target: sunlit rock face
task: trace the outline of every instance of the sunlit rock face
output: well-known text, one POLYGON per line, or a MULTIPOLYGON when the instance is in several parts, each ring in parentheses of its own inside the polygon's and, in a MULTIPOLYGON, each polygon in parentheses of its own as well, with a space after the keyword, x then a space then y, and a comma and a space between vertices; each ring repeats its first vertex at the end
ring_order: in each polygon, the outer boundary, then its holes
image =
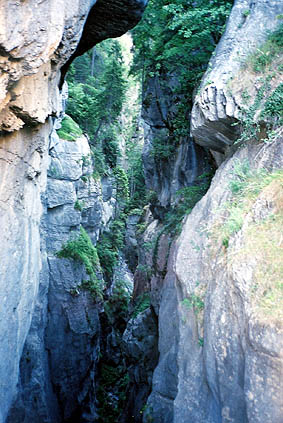
POLYGON ((15 391, 18 377, 18 367, 23 345, 30 325, 36 296, 38 291, 38 281, 41 264, 40 239, 39 228, 42 209, 40 196, 46 185, 46 176, 47 160, 45 152, 51 126, 47 123, 40 128, 25 128, 15 133, 4 136, 0 143, 0 167, 1 181, 0 185, 1 197, 0 216, 1 224, 0 279, 1 305, 0 312, 1 316, 0 323, 0 354, 1 358, 0 369, 0 421, 3 421, 15 391))
MULTIPOLYGON (((263 256, 264 240, 260 238, 259 226, 269 222, 271 231, 278 232, 269 219, 282 211, 282 191, 275 185, 263 192, 253 205, 249 214, 245 216, 241 230, 235 235, 230 237, 228 248, 223 245, 217 234, 223 224, 222 217, 231 196, 229 184, 233 181, 238 164, 248 160, 254 170, 266 167, 270 170, 282 169, 282 138, 266 148, 256 145, 245 147, 220 166, 207 193, 195 207, 186 220, 181 235, 171 248, 165 280, 158 287, 160 301, 157 308, 159 324, 159 361, 153 375, 152 392, 147 403, 144 422, 151 418, 158 423, 185 423, 189 422, 212 423, 261 423, 267 421, 280 423, 282 418, 282 368, 283 364, 282 347, 282 317, 273 305, 266 311, 260 298, 261 284, 271 283, 275 257, 263 256), (269 268, 265 274, 258 274, 265 265, 269 268)), ((151 280, 151 291, 156 290, 156 277, 151 280)), ((280 236, 276 235, 275 244, 280 243, 280 236)))
POLYGON ((48 1, 31 0, 22 2, 11 0, 1 0, 0 7, 1 11, 0 20, 0 68, 2 72, 0 79, 0 117, 1 125, 0 130, 11 131, 23 127, 26 122, 31 125, 45 122, 47 116, 56 113, 58 108, 56 92, 57 88, 58 71, 70 58, 83 53, 102 40, 111 37, 116 37, 121 35, 138 23, 141 17, 147 2, 143 0, 131 0, 101 1, 96 5, 96 0, 48 1))
MULTIPOLYGON (((41 195, 45 192, 47 167, 48 163, 47 152, 52 125, 51 116, 55 116, 59 113, 60 105, 59 89, 60 69, 74 54, 80 41, 84 43, 82 35, 86 22, 89 29, 97 26, 96 13, 91 12, 96 2, 92 0, 55 1, 25 0, 27 1, 0 0, 0 134, 0 223, 2 245, 6 247, 1 249, 0 296, 3 300, 0 309, 0 422, 4 422, 16 389, 19 371, 19 363, 24 343, 30 326, 39 285, 39 274, 42 267, 39 227, 42 211, 41 195)), ((89 41, 86 48, 93 46, 96 42, 113 35, 109 28, 117 22, 117 14, 119 9, 119 35, 137 23, 145 6, 144 1, 128 1, 116 2, 116 8, 111 10, 110 23, 106 19, 102 25, 100 17, 99 29, 104 33, 89 41)), ((106 2, 99 1, 102 8, 106 2)))
MULTIPOLYGON (((185 221, 181 234, 170 248, 166 275, 160 282, 154 275, 149 283, 159 324, 159 361, 153 374, 152 391, 145 407, 143 422, 168 423, 186 423, 190 422, 207 423, 262 423, 266 421, 281 423, 283 410, 281 397, 283 360, 282 351, 282 313, 276 309, 276 301, 283 297, 271 291, 277 287, 271 284, 281 243, 276 221, 282 213, 282 182, 282 177, 272 184, 255 199, 238 228, 228 239, 222 238, 232 196, 231 183, 241 180, 236 174, 246 163, 254 174, 259 175, 263 167, 269 173, 283 168, 283 145, 279 130, 272 143, 247 141, 246 145, 233 147, 234 142, 239 136, 239 126, 232 125, 240 119, 239 113, 243 104, 243 92, 247 89, 253 105, 259 87, 254 86, 255 75, 242 66, 249 53, 257 48, 280 23, 276 16, 282 14, 282 1, 262 1, 252 2, 241 0, 235 2, 226 31, 217 48, 209 70, 205 76, 194 103, 191 119, 192 136, 197 143, 211 149, 218 162, 219 167, 206 194, 196 205, 185 221), (263 249, 267 238, 259 231, 267 224, 276 248, 272 255, 263 249), (274 302, 267 308, 265 301, 272 294, 274 302)), ((280 81, 280 73, 275 72, 272 82, 273 90, 280 81)), ((163 258, 161 245, 156 257, 163 258)))
POLYGON ((270 32, 274 31, 280 23, 278 16, 283 13, 283 6, 280 0, 267 1, 263 0, 252 2, 245 0, 236 0, 227 24, 226 30, 217 47, 201 85, 199 92, 196 96, 192 112, 191 123, 191 133, 197 143, 222 154, 227 153, 239 135, 239 126, 234 124, 241 118, 241 109, 245 104, 241 93, 245 90, 250 91, 248 82, 254 81, 255 75, 246 73, 244 65, 248 56, 258 48, 266 39, 270 32), (236 75, 239 81, 234 85, 232 81, 236 75))

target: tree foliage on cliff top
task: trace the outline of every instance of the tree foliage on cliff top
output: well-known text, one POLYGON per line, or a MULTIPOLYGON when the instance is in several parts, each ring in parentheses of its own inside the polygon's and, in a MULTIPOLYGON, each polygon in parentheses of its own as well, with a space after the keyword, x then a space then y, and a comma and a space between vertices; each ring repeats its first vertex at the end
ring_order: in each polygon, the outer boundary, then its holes
POLYGON ((141 23, 133 31, 133 37, 135 49, 135 56, 133 68, 133 73, 141 70, 146 78, 163 72, 170 73, 178 73, 181 77, 181 88, 188 90, 191 94, 206 68, 209 60, 223 32, 226 19, 229 15, 233 2, 233 0, 150 0, 141 23))
POLYGON ((118 41, 114 40, 106 40, 76 60, 71 67, 67 79, 69 87, 69 97, 67 105, 67 112, 80 126, 84 130, 88 133, 91 139, 99 136, 105 126, 116 123, 121 111, 125 99, 126 85, 125 68, 122 55, 121 47, 118 41))

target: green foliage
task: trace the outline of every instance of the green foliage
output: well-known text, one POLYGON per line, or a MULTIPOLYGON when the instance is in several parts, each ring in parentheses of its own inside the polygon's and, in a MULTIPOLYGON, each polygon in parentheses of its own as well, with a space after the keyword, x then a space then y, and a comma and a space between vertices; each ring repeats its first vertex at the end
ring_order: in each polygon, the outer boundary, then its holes
POLYGON ((139 213, 142 213, 142 210, 145 205, 148 204, 147 199, 147 194, 145 185, 144 172, 142 160, 142 144, 137 143, 132 139, 127 142, 127 148, 128 168, 127 173, 129 184, 129 193, 130 197, 127 209, 129 212, 134 209, 136 210, 139 209, 139 213))
POLYGON ((103 364, 101 368, 97 396, 99 407, 99 415, 101 422, 106 423, 110 423, 117 422, 120 414, 123 409, 124 403, 126 399, 126 391, 129 381, 129 376, 126 370, 121 366, 112 366, 108 364, 103 364))
POLYGON ((116 281, 115 280, 115 285, 111 297, 111 301, 115 302, 120 304, 120 308, 124 311, 128 311, 128 305, 130 301, 131 297, 127 286, 124 280, 120 279, 116 281))
POLYGON ((152 143, 152 155, 153 155, 155 159, 160 160, 168 159, 167 160, 175 154, 178 143, 177 137, 173 136, 170 136, 170 133, 163 136, 160 135, 153 138, 152 143))
POLYGON ((275 124, 280 126, 283 125, 283 83, 281 83, 273 92, 268 98, 266 102, 265 103, 264 108, 261 114, 261 117, 266 118, 272 120, 275 124))
POLYGON ((92 153, 94 164, 94 178, 98 178, 108 173, 110 168, 115 168, 117 161, 120 156, 120 152, 118 139, 121 134, 121 129, 119 123, 119 119, 126 96, 127 85, 126 80, 126 69, 123 60, 122 52, 120 44, 117 40, 107 40, 75 60, 67 76, 69 88, 69 96, 67 104, 67 112, 80 126, 89 136, 92 149, 92 153))
POLYGON ((209 59, 219 40, 223 31, 226 19, 231 9, 233 1, 216 0, 212 1, 208 0, 150 0, 142 20, 133 31, 134 51, 134 62, 132 68, 132 73, 141 75, 143 87, 149 86, 150 80, 150 90, 143 90, 143 104, 145 108, 155 103, 163 124, 154 138, 152 145, 152 154, 156 162, 167 161, 175 155, 176 149, 184 136, 188 136, 190 131, 189 124, 189 116, 194 90, 206 69, 209 59), (168 101, 172 105, 169 109, 163 106, 168 101))
POLYGON ((172 1, 158 0, 150 0, 141 22, 133 31, 133 36, 135 48, 135 55, 133 72, 142 71, 145 78, 164 73, 176 73, 180 74, 179 86, 174 89, 181 93, 186 93, 189 97, 205 70, 210 57, 218 42, 222 33, 226 19, 231 9, 233 1, 216 0, 212 2, 208 0, 176 0, 172 1))
POLYGON ((70 141, 74 141, 82 135, 82 131, 78 124, 69 116, 66 115, 63 119, 61 123, 61 128, 57 131, 59 138, 70 141))
POLYGON ((80 57, 75 60, 67 76, 67 80, 69 85, 69 97, 67 105, 67 112, 89 135, 92 142, 98 144, 96 139, 100 134, 103 139, 103 129, 109 125, 116 122, 121 112, 123 103, 125 99, 126 86, 125 71, 120 44, 115 40, 106 40, 91 51, 80 57))
POLYGON ((200 337, 198 341, 199 346, 202 347, 204 346, 204 338, 202 337, 200 337))
POLYGON ((96 272, 100 270, 100 265, 98 256, 97 251, 87 233, 82 226, 80 229, 80 234, 77 234, 65 244, 63 244, 61 250, 56 253, 57 257, 62 258, 72 259, 81 263, 84 264, 86 271, 90 278, 90 280, 85 282, 81 285, 84 288, 90 289, 94 296, 102 298, 103 296, 102 292, 103 288, 102 283, 97 277, 96 272))
POLYGON ((166 215, 164 220, 164 224, 165 232, 173 235, 177 235, 180 233, 182 221, 183 221, 184 217, 190 213, 195 205, 203 196, 206 192, 209 187, 211 175, 207 174, 199 177, 198 184, 186 187, 181 189, 176 193, 177 197, 176 206, 171 209, 166 215))
POLYGON ((227 248, 229 244, 229 239, 241 229, 245 216, 250 209, 250 206, 263 189, 263 188, 271 183, 275 179, 282 177, 282 171, 278 171, 270 173, 265 169, 254 170, 250 168, 250 164, 246 161, 242 162, 236 162, 234 166, 233 177, 229 185, 232 195, 232 197, 225 207, 227 215, 224 222, 219 229, 222 237, 222 245, 227 248))
POLYGON ((129 199, 129 187, 128 178, 126 173, 122 167, 118 166, 113 171, 116 182, 117 195, 117 199, 125 203, 127 203, 129 199))
POLYGON ((242 14, 244 17, 248 17, 250 14, 251 13, 249 9, 247 9, 243 11, 242 14))
POLYGON ((135 302, 135 305, 134 310, 132 316, 132 318, 135 318, 141 313, 150 307, 150 294, 147 292, 140 295, 135 302))
POLYGON ((104 176, 108 173, 108 169, 106 163, 105 157, 101 147, 99 146, 94 147, 91 147, 93 161, 94 171, 93 175, 94 179, 98 179, 102 176, 104 176))
POLYGON ((147 266, 148 265, 139 264, 136 269, 136 271, 140 272, 142 274, 147 278, 150 279, 152 275, 152 271, 151 267, 147 266))
MULTIPOLYGON (((117 323, 117 320, 121 321, 122 318, 125 322, 128 320, 128 314, 129 310, 128 308, 131 298, 130 293, 125 281, 123 279, 119 279, 114 281, 114 287, 112 292, 108 299, 104 304, 104 309, 107 316, 109 322, 111 326, 114 326, 115 322, 117 323)), ((119 328, 121 328, 121 324, 120 322, 119 328)))
POLYGON ((125 221, 123 217, 121 217, 113 221, 110 226, 108 231, 103 233, 99 240, 97 244, 97 251, 100 262, 105 278, 109 280, 112 278, 115 266, 117 264, 119 251, 121 251, 123 247, 124 243, 125 227, 125 221))
POLYGON ((283 24, 280 24, 277 30, 270 34, 266 42, 252 54, 248 60, 252 65, 253 70, 258 73, 262 73, 266 71, 267 66, 271 64, 275 56, 282 54, 283 40, 283 24))
POLYGON ((255 140, 259 141, 261 136, 260 119, 264 118, 267 120, 268 138, 268 142, 273 129, 282 124, 282 112, 283 84, 280 84, 274 91, 270 93, 271 89, 271 81, 274 75, 270 74, 263 78, 259 79, 260 86, 255 97, 253 104, 243 107, 241 113, 241 134, 239 138, 234 144, 240 144, 255 140))
POLYGON ((80 211, 80 213, 83 209, 85 204, 83 200, 82 202, 78 200, 77 199, 74 205, 74 209, 80 211))
POLYGON ((117 159, 122 156, 121 155, 118 138, 117 139, 117 135, 114 130, 113 126, 109 126, 108 130, 104 132, 103 141, 103 145, 102 149, 105 159, 106 163, 111 167, 109 168, 114 168, 117 164, 117 159))
POLYGON ((204 303, 201 297, 200 296, 195 294, 191 294, 189 297, 182 300, 181 303, 184 308, 188 309, 188 310, 193 308, 195 312, 195 313, 199 313, 204 307, 204 303))
MULTIPOLYGON (((190 213, 197 202, 201 199, 208 189, 210 184, 211 175, 208 173, 201 175, 198 179, 198 184, 186 187, 179 190, 176 194, 176 205, 170 210, 166 213, 163 223, 163 228, 157 235, 154 242, 153 251, 153 264, 155 271, 157 268, 157 263, 158 251, 160 239, 163 234, 167 234, 173 237, 178 236, 180 233, 182 228, 182 224, 184 217, 190 213)), ((170 245, 172 241, 171 238, 170 245)), ((169 254, 170 247, 168 251, 169 254)))

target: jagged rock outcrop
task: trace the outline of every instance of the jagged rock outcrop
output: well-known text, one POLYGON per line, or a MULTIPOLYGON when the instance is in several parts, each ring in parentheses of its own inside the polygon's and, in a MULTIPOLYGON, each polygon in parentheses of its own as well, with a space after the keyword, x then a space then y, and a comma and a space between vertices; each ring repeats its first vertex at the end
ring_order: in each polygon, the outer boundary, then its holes
POLYGON ((181 99, 174 95, 174 88, 177 83, 176 76, 172 75, 167 76, 163 75, 159 77, 150 78, 147 82, 143 102, 144 140, 143 161, 147 188, 156 193, 156 199, 152 201, 152 210, 156 217, 162 218, 164 214, 176 200, 176 192, 180 189, 194 184, 200 175, 211 170, 211 165, 209 155, 202 148, 197 145, 187 136, 174 135, 176 130, 174 120, 176 118, 177 106, 181 99), (158 145, 162 143, 162 152, 158 145))
MULTIPOLYGON (((245 64, 249 55, 257 50, 267 38, 269 34, 277 28, 280 23, 279 17, 283 12, 282 2, 261 0, 257 1, 241 0, 236 0, 227 24, 226 30, 218 45, 212 58, 193 105, 191 123, 191 133, 197 143, 223 155, 231 150, 231 147, 239 136, 240 126, 234 124, 242 118, 241 112, 242 108, 246 108, 246 99, 249 94, 254 100, 260 84, 256 84, 256 73, 247 71, 245 64), (242 96, 246 91, 246 97, 242 96)), ((280 84, 280 71, 276 78, 280 84)), ((221 161, 221 156, 217 156, 221 161)))
MULTIPOLYGON (((99 314, 102 310, 102 305, 93 301, 91 294, 81 286, 89 278, 82 264, 55 256, 72 235, 72 231, 77 231, 81 224, 86 228, 95 243, 100 233, 114 215, 115 201, 112 196, 104 198, 101 183, 94 180, 90 149, 87 138, 83 136, 75 141, 67 141, 60 139, 53 131, 49 152, 48 182, 45 197, 42 201, 44 209, 41 225, 41 244, 43 268, 31 326, 22 355, 20 378, 18 385, 18 395, 10 411, 8 423, 37 421, 40 417, 42 422, 71 421, 82 418, 86 421, 93 421, 96 415, 96 367, 99 355, 101 339, 99 314)), ((108 191, 110 186, 106 180, 108 191)))
POLYGON ((152 375, 158 359, 158 329, 156 316, 152 310, 149 308, 136 317, 130 320, 123 335, 123 347, 126 358, 130 381, 127 391, 127 402, 122 416, 120 419, 121 422, 142 422, 144 408, 143 408, 150 393, 152 382, 152 375))
MULTIPOLYGON (((283 213, 280 205, 282 194, 276 189, 262 195, 254 204, 241 229, 236 236, 231 237, 227 249, 217 238, 214 231, 218 224, 223 225, 223 211, 232 193, 228 186, 235 176, 235 170, 246 158, 257 168, 282 169, 282 139, 270 146, 254 145, 242 149, 218 169, 207 194, 195 207, 187 219, 180 237, 172 248, 168 264, 168 271, 162 287, 159 314, 159 343, 160 359, 153 377, 153 389, 147 404, 148 412, 143 422, 152 420, 162 423, 198 421, 203 423, 232 422, 238 423, 270 421, 280 423, 282 414, 282 382, 280 376, 282 369, 282 323, 276 309, 267 316, 260 301, 265 297, 262 290, 258 300, 254 296, 255 290, 261 290, 260 285, 268 282, 272 266, 271 257, 267 259, 269 270, 264 279, 256 279, 256 273, 261 264, 261 243, 256 241, 261 232, 255 228, 272 214, 283 213)), ((281 242, 278 235, 274 243, 281 242)))
MULTIPOLYGON (((151 283, 159 324, 159 361, 153 375, 152 392, 148 400, 143 422, 168 423, 202 422, 207 423, 262 423, 266 421, 281 422, 283 410, 281 377, 283 364, 282 347, 282 314, 279 309, 282 304, 282 292, 278 291, 279 270, 276 257, 282 257, 280 236, 277 231, 282 220, 282 131, 276 130, 274 138, 269 143, 246 139, 246 145, 233 145, 240 133, 239 126, 232 126, 240 117, 240 108, 247 108, 245 94, 253 105, 261 85, 249 68, 241 69, 241 62, 236 59, 238 53, 243 60, 266 39, 269 30, 275 29, 278 24, 276 16, 282 13, 282 2, 251 2, 240 0, 235 2, 226 30, 196 97, 192 113, 192 134, 196 142, 211 149, 219 165, 207 194, 199 201, 185 221, 181 235, 171 247, 165 279, 156 284, 154 277, 151 283), (240 198, 234 195, 240 183, 248 184, 249 177, 255 191, 253 197, 245 190, 240 198), (266 189, 260 185, 266 177, 273 173, 277 175, 267 183, 266 189)), ((278 85, 281 75, 274 73, 258 76, 271 82, 271 91, 278 85)), ((267 123, 262 119, 262 128, 267 123)))
POLYGON ((58 91, 59 70, 69 59, 81 54, 104 39, 121 35, 138 23, 141 17, 147 2, 143 0, 117 0, 110 5, 107 0, 99 1, 97 5, 95 0, 73 0, 68 3, 64 1, 59 3, 52 0, 45 2, 32 1, 18 2, 1 0, 0 7, 1 11, 0 22, 1 31, 0 35, 1 71, 0 116, 1 130, 11 132, 23 127, 25 123, 32 125, 39 123, 44 123, 49 114, 57 114, 58 108, 56 90, 58 91))
MULTIPOLYGON (((43 1, 31 0, 20 2, 0 0, 0 7, 0 123, 1 138, 0 145, 0 164, 1 184, 0 188, 2 241, 5 246, 1 251, 0 288, 2 303, 0 325, 1 340, 0 347, 0 422, 4 422, 15 392, 19 373, 19 364, 24 344, 31 322, 38 292, 42 295, 44 289, 39 287, 39 272, 47 270, 41 262, 39 225, 42 212, 41 195, 45 192, 47 165, 47 149, 52 128, 52 122, 49 116, 58 114, 60 107, 59 89, 60 69, 74 53, 80 41, 84 43, 83 30, 87 22, 88 28, 97 26, 96 14, 90 12, 95 4, 95 0, 52 1, 43 1)), ((114 3, 119 10, 119 30, 116 34, 126 31, 138 21, 145 6, 145 2, 128 0, 114 3)), ((114 35, 107 32, 111 24, 108 20, 102 23, 100 16, 99 28, 104 32, 99 40, 114 35)), ((111 22, 117 22, 117 17, 111 7, 111 16, 107 15, 111 22)), ((54 184, 53 191, 57 187, 64 184, 60 181, 54 184)), ((106 1, 99 1, 100 7, 105 8, 106 1)), ((97 37, 92 43, 98 42, 97 37)))

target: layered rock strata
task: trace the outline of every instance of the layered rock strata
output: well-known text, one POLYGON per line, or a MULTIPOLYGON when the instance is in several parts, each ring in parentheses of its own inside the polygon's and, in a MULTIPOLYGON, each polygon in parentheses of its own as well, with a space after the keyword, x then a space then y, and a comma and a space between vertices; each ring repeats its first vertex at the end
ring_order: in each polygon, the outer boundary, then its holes
MULTIPOLYGON (((43 207, 40 199, 46 188, 47 154, 52 123, 49 117, 58 114, 60 109, 59 87, 60 69, 75 52, 80 41, 84 43, 86 35, 82 36, 86 22, 88 27, 97 27, 96 13, 90 13, 96 2, 92 0, 75 0, 68 2, 28 0, 23 2, 1 0, 0 5, 0 123, 1 139, 0 143, 1 157, 0 164, 1 184, 0 188, 2 244, 6 247, 1 250, 0 295, 3 299, 1 308, 0 331, 1 336, 0 349, 1 360, 0 369, 0 421, 4 422, 15 392, 19 374, 19 364, 25 340, 30 327, 38 292, 43 293, 39 289, 39 272, 47 270, 42 263, 39 227, 43 207)), ((118 35, 126 31, 138 21, 145 6, 145 1, 128 1, 116 2, 116 8, 119 12, 119 18, 113 12, 109 18, 112 23, 105 21, 98 26, 104 34, 92 40, 90 47, 99 40, 112 36, 107 30, 114 22, 120 21, 118 35)), ((106 2, 100 1, 100 7, 105 8, 106 2)), ((56 186, 62 185, 60 180, 56 186)))
MULTIPOLYGON (((257 249, 261 248, 256 239, 256 233, 251 232, 255 221, 259 224, 274 213, 280 213, 280 199, 275 200, 276 192, 257 200, 239 233, 230 240, 227 249, 217 239, 215 228, 223 225, 222 216, 231 195, 229 184, 234 178, 233 174, 239 163, 247 159, 257 168, 282 169, 282 139, 267 148, 255 145, 243 149, 218 169, 208 192, 187 218, 181 236, 172 247, 168 263, 168 272, 160 289, 159 324, 159 363, 154 372, 152 392, 147 404, 147 412, 143 421, 148 422, 152 417, 155 422, 169 423, 196 421, 206 423, 226 422, 245 423, 270 421, 280 423, 282 414, 282 382, 280 378, 282 370, 282 324, 276 311, 268 317, 254 301, 255 290, 260 289, 256 284, 256 276, 261 260, 255 250, 248 252, 252 245, 257 249)), ((265 277, 270 278, 270 272, 265 277)))
POLYGON ((114 214, 115 208, 114 191, 109 181, 105 180, 103 186, 92 178, 93 169, 90 149, 87 138, 83 136, 75 141, 66 141, 58 138, 54 130, 49 151, 49 161, 47 189, 42 201, 44 210, 41 225, 42 272, 30 330, 26 340, 21 360, 17 397, 10 411, 8 422, 26 422, 35 421, 40 418, 42 422, 71 421, 82 418, 86 421, 93 421, 96 415, 96 365, 98 361, 101 340, 99 314, 103 309, 102 304, 96 303, 89 292, 82 287, 89 278, 82 264, 66 259, 58 258, 56 254, 62 247, 79 230, 80 224, 85 227, 95 244, 100 234, 114 214), (103 195, 103 191, 108 192, 107 196, 103 195))
POLYGON ((191 123, 191 133, 197 143, 223 155, 233 151, 233 144, 239 136, 240 130, 239 125, 235 125, 242 117, 241 110, 246 107, 243 92, 247 91, 255 100, 256 92, 255 81, 257 74, 247 72, 246 65, 249 56, 256 51, 267 38, 269 34, 278 27, 283 10, 282 3, 277 1, 258 0, 260 1, 236 0, 227 24, 226 30, 219 43, 211 60, 193 105, 191 123), (238 76, 237 81, 233 84, 234 76, 238 76))
MULTIPOLYGON (((240 125, 233 125, 243 118, 242 110, 247 108, 245 92, 253 105, 265 79, 269 82, 269 96, 280 82, 280 74, 267 70, 258 76, 245 64, 248 55, 266 40, 268 33, 280 25, 276 15, 282 14, 282 2, 251 2, 240 0, 235 2, 226 30, 212 60, 195 100, 192 113, 191 132, 197 144, 210 148, 219 165, 209 190, 186 219, 181 235, 171 247, 165 279, 157 281, 154 276, 150 283, 159 323, 159 361, 153 375, 152 392, 147 403, 143 422, 175 423, 196 421, 206 423, 262 423, 266 421, 281 422, 283 405, 281 400, 282 386, 281 376, 283 363, 282 350, 282 315, 279 310, 282 299, 277 283, 278 276, 277 257, 282 257, 280 236, 278 232, 278 225, 282 218, 282 152, 282 131, 278 127, 270 142, 248 139, 245 145, 234 144, 240 133, 240 125), (243 199, 235 198, 235 187, 250 180, 259 187, 256 196, 243 199), (266 189, 259 186, 268 174, 275 174, 272 184, 270 179, 266 189), (231 217, 231 211, 236 203, 238 214, 231 217), (273 245, 272 253, 265 245, 273 245)), ((260 101, 256 112, 259 116, 262 110, 260 101)), ((157 253, 160 258, 165 255, 161 250, 157 253)), ((260 125, 266 126, 263 118, 260 125)))

